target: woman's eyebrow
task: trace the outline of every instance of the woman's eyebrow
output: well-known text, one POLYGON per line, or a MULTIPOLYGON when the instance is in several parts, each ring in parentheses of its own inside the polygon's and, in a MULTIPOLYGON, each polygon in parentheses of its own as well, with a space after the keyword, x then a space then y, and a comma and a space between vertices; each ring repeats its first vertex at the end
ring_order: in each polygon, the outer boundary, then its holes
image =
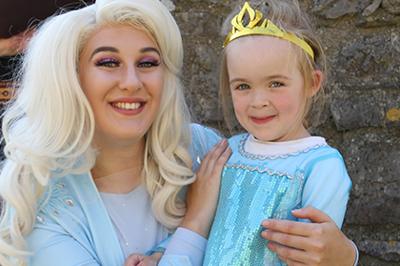
POLYGON ((90 59, 97 53, 105 51, 113 52, 117 53, 120 51, 117 48, 108 46, 101 46, 103 47, 99 47, 95 49, 92 53, 90 57, 90 59))
POLYGON ((158 54, 160 57, 160 52, 158 51, 159 50, 153 47, 145 47, 141 49, 140 50, 141 53, 150 52, 154 52, 158 54))

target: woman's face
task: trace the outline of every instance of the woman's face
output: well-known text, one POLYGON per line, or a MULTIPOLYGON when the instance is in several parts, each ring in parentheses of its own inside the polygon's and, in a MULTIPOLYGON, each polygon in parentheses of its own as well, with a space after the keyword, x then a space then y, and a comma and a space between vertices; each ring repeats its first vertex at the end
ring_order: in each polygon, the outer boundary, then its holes
POLYGON ((82 88, 88 99, 94 113, 96 123, 94 141, 97 146, 125 144, 141 141, 158 114, 163 90, 164 68, 159 48, 146 33, 132 27, 131 26, 106 26, 101 28, 92 35, 84 47, 80 56, 79 67, 79 76, 82 88))

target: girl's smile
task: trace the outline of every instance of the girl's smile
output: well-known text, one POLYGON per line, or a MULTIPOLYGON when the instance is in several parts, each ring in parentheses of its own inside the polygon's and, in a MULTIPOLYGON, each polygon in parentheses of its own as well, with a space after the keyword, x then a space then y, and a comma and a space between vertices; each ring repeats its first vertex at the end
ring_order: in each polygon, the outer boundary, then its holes
POLYGON ((250 116, 250 118, 254 123, 259 124, 264 124, 269 122, 273 120, 276 116, 277 115, 270 115, 272 116, 268 116, 260 117, 250 116))

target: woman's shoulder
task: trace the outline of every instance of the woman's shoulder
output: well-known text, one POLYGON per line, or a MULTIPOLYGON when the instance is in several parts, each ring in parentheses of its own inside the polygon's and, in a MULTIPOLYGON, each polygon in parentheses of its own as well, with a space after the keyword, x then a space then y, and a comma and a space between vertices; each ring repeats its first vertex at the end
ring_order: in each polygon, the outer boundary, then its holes
POLYGON ((216 129, 203 125, 196 123, 191 123, 190 126, 192 137, 194 139, 201 137, 217 138, 219 139, 223 138, 223 135, 216 129))
POLYGON ((191 130, 191 146, 192 150, 195 150, 207 153, 209 150, 223 138, 222 134, 215 129, 202 125, 194 123, 190 124, 191 130))
MULTIPOLYGON (((26 238, 29 247, 37 256, 32 257, 33 261, 41 260, 40 254, 47 254, 49 250, 58 254, 63 252, 56 248, 59 245, 53 244, 59 241, 65 242, 65 248, 68 249, 74 244, 68 244, 70 239, 74 239, 84 246, 89 246, 89 242, 84 236, 88 226, 88 222, 80 202, 79 194, 75 189, 77 182, 77 176, 71 175, 61 177, 55 177, 51 178, 45 191, 39 200, 38 205, 35 224, 32 231, 26 238)), ((85 179, 85 176, 80 177, 85 179)))
POLYGON ((212 148, 215 145, 224 137, 215 129, 198 124, 193 123, 190 125, 191 131, 191 142, 189 148, 190 153, 193 163, 192 171, 196 171, 200 164, 200 162, 204 157, 212 148))
POLYGON ((59 220, 63 220, 63 222, 68 222, 66 216, 73 216, 80 220, 85 220, 80 202, 81 192, 80 194, 81 189, 87 189, 82 187, 87 183, 87 188, 90 188, 90 179, 89 174, 83 174, 81 175, 68 175, 61 177, 55 177, 51 178, 45 191, 39 200, 37 212, 37 224, 44 224, 51 221, 57 222, 59 220))
MULTIPOLYGON (((123 257, 119 245, 118 240, 113 230, 112 224, 91 176, 88 172, 83 174, 68 175, 61 177, 53 177, 39 203, 35 224, 31 233, 27 238, 28 246, 35 254, 34 259, 40 261, 45 256, 52 254, 52 252, 65 254, 72 253, 77 256, 76 260, 96 259, 102 261, 110 261, 117 257, 121 261, 123 257)), ((101 265, 116 265, 118 264, 101 263, 101 265)), ((82 265, 77 263, 67 265, 82 265)), ((33 265, 43 265, 37 263, 33 265)))

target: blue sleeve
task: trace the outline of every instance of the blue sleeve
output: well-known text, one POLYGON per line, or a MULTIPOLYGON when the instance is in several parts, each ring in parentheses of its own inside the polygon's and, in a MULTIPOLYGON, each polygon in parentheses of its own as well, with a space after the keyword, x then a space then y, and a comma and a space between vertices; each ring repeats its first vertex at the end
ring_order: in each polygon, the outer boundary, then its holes
POLYGON ((175 266, 193 266, 202 265, 204 253, 206 248, 207 240, 201 236, 194 232, 184 228, 179 227, 176 231, 170 238, 166 250, 159 263, 160 266, 174 265, 175 266))
POLYGON ((60 232, 58 228, 54 227, 53 229, 49 228, 36 228, 27 239, 28 244, 33 254, 32 256, 28 258, 28 266, 53 266, 55 265, 60 266, 101 266, 99 262, 90 254, 90 252, 81 245, 74 238, 67 234, 60 232))
POLYGON ((190 153, 192 158, 193 164, 193 170, 195 173, 200 165, 199 160, 202 160, 205 156, 212 148, 215 145, 220 142, 223 137, 217 130, 213 129, 197 124, 191 124, 191 138, 190 153))
MULTIPOLYGON (((159 263, 160 266, 174 265, 175 266, 191 266, 202 265, 203 258, 207 241, 205 238, 191 231, 184 228, 178 228, 175 233, 162 243, 159 247, 167 247, 159 263)), ((193 163, 192 171, 196 172, 200 165, 200 162, 213 147, 215 145, 223 138, 219 132, 213 129, 197 124, 191 124, 191 142, 189 150, 193 163)))
POLYGON ((323 211, 331 217, 339 228, 341 228, 345 213, 351 187, 351 181, 348 175, 342 158, 338 152, 337 152, 331 155, 315 159, 309 169, 307 174, 306 172, 307 179, 304 188, 302 198, 302 207, 311 206, 323 211))

